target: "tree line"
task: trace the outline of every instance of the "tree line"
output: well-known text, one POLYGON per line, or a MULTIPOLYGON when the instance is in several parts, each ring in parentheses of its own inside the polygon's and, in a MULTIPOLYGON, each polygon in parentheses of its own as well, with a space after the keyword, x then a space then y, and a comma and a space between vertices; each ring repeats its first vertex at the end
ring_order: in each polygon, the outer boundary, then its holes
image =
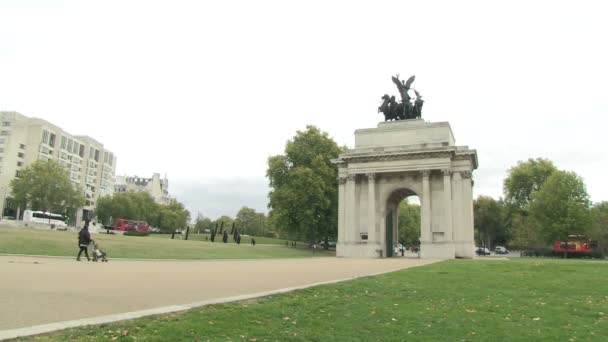
POLYGON ((141 221, 146 221, 150 227, 159 228, 161 232, 172 232, 176 230, 186 229, 190 219, 190 214, 183 204, 172 198, 168 204, 159 204, 155 202, 151 195, 145 192, 121 192, 108 196, 102 197, 97 200, 96 214, 98 221, 107 226, 112 225, 115 220, 119 218, 141 221))
POLYGON ((233 227, 238 230, 240 234, 244 234, 254 236, 278 237, 273 229, 269 225, 267 217, 264 213, 257 213, 254 209, 244 206, 237 212, 235 219, 227 215, 223 215, 214 220, 199 214, 195 220, 193 228, 196 233, 212 232, 214 229, 218 233, 220 233, 220 229, 228 229, 232 230, 233 227))
POLYGON ((570 171, 558 170, 550 160, 539 158, 520 162, 509 170, 503 184, 504 197, 497 200, 486 196, 479 196, 474 202, 474 216, 476 240, 479 244, 488 246, 507 245, 513 248, 531 248, 551 245, 555 241, 567 241, 569 235, 582 235, 597 242, 602 251, 607 252, 608 242, 608 202, 592 203, 587 192, 584 182, 580 176, 570 171))

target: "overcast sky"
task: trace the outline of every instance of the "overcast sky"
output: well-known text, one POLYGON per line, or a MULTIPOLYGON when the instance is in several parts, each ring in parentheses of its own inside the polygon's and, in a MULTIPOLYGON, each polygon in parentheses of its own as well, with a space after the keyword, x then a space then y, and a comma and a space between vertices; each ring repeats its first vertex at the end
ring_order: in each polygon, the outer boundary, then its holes
POLYGON ((502 182, 509 168, 521 160, 540 157, 551 159, 558 168, 575 172, 583 178, 593 202, 608 200, 608 188, 603 181, 608 169, 605 137, 608 129, 608 79, 607 6, 601 1, 365 1, 81 1, 52 1, 0 0, 0 108, 47 120, 76 135, 85 133, 101 142, 118 156, 117 173, 149 177, 155 172, 168 175, 171 193, 193 212, 214 218, 224 214, 233 216, 242 205, 266 212, 268 185, 265 176, 267 157, 282 153, 287 140, 310 124, 320 127, 341 145, 354 146, 354 130, 374 127, 384 118, 376 111, 383 93, 398 95, 390 76, 400 73, 403 79, 416 74, 415 86, 426 100, 422 115, 426 121, 450 121, 458 145, 466 145, 478 151, 479 169, 474 172, 475 195, 502 196, 502 182))

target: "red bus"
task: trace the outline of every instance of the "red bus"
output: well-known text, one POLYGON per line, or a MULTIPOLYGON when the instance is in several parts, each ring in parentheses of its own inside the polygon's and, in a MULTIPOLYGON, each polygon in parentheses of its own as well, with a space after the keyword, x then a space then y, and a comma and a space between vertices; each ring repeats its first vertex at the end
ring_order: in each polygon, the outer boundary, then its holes
POLYGON ((148 232, 149 228, 148 224, 144 221, 140 221, 124 219, 116 219, 114 226, 114 230, 125 231, 129 231, 148 232))
POLYGON ((568 235, 568 241, 564 242, 562 241, 554 241, 554 254, 561 254, 565 253, 582 256, 585 255, 590 255, 594 252, 595 243, 581 235, 568 235))

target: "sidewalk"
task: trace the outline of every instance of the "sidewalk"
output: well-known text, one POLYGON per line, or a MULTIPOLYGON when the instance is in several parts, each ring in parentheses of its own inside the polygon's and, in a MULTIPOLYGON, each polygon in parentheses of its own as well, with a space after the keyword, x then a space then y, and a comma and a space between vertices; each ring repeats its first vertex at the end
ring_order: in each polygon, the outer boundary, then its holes
POLYGON ((0 287, 0 337, 3 331, 51 323, 180 305, 265 292, 353 278, 397 270, 437 262, 430 260, 408 259, 355 259, 333 258, 243 260, 175 261, 153 261, 111 260, 107 263, 97 263, 70 259, 15 256, 0 256, 0 274, 4 275, 0 287))

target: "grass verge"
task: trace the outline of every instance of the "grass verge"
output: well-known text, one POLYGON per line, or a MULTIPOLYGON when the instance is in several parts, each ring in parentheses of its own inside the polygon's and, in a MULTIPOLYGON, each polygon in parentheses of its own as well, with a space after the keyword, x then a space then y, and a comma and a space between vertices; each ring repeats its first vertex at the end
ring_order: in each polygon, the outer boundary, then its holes
POLYGON ((332 285, 327 285, 249 301, 203 307, 185 312, 155 316, 112 324, 78 328, 19 340, 51 341, 316 341, 604 341, 608 333, 608 263, 595 261, 534 259, 522 259, 509 261, 456 260, 332 285))
MULTIPOLYGON (((249 259, 272 258, 297 258, 314 256, 310 249, 293 248, 282 245, 268 245, 260 244, 253 246, 242 243, 238 245, 232 242, 226 244, 219 242, 214 243, 194 240, 166 239, 159 238, 100 234, 91 234, 92 239, 96 240, 100 245, 102 250, 107 252, 109 258, 170 259, 249 259)), ((78 252, 76 232, 19 228, 0 227, 0 253, 57 256, 76 256, 78 252)), ((333 256, 335 252, 323 251, 316 251, 315 256, 333 256)))

